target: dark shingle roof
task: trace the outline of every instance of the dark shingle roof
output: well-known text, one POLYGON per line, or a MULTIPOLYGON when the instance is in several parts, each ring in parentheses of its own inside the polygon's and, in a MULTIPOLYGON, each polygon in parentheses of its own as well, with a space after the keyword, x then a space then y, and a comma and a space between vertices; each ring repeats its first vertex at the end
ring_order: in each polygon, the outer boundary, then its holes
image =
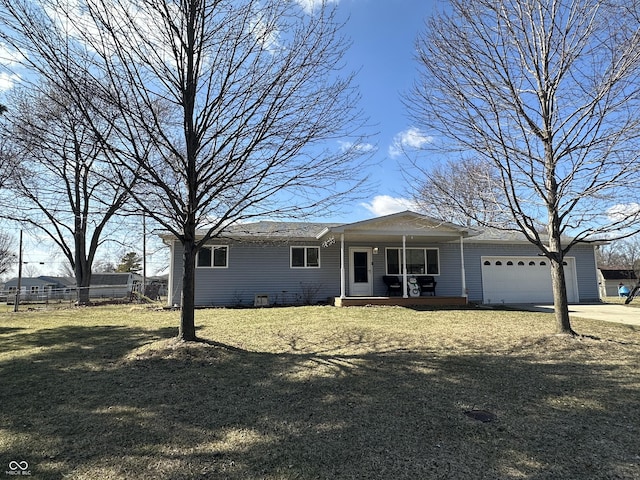
POLYGON ((636 275, 633 269, 621 269, 609 268, 601 267, 600 270, 605 280, 621 280, 636 279, 636 275))
POLYGON ((109 285, 118 286, 127 285, 131 274, 129 273, 100 273, 96 274, 92 274, 91 281, 91 286, 104 285, 109 285))
POLYGON ((227 237, 240 238, 244 237, 253 238, 257 237, 286 239, 295 238, 315 238, 315 236, 327 227, 342 225, 337 223, 305 222, 289 222, 267 221, 260 221, 260 222, 241 224, 236 224, 229 227, 221 234, 221 237, 227 237))

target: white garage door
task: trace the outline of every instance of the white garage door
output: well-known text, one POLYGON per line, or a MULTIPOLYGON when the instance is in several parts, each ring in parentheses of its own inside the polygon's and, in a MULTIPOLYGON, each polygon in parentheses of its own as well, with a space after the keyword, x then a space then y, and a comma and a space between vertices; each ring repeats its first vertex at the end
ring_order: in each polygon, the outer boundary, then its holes
MULTIPOLYGON (((484 303, 552 303, 553 299, 549 260, 543 257, 535 256, 492 256, 490 257, 482 257, 482 278, 484 303)), ((565 258, 565 273, 567 288, 568 302, 578 302, 577 287, 574 258, 565 258)))

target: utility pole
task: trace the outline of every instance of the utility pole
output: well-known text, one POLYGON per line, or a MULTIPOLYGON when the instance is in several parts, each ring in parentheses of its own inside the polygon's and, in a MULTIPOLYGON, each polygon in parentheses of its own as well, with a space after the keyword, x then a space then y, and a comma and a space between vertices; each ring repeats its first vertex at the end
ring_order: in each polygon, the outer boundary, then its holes
POLYGON ((20 295, 21 289, 22 274, 23 254, 23 232, 21 228, 19 239, 19 252, 18 273, 18 277, 17 288, 15 297, 14 302, 14 312, 18 312, 19 308, 20 295))

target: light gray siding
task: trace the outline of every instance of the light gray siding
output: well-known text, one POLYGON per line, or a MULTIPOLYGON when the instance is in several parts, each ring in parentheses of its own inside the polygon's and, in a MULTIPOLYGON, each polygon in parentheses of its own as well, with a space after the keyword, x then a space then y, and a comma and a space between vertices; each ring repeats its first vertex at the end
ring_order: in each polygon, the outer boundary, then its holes
MULTIPOLYGON (((217 244, 229 246, 228 268, 196 268, 196 306, 239 305, 253 305, 255 294, 268 295, 270 304, 300 304, 321 302, 340 295, 340 242, 325 248, 318 243, 311 242, 269 243, 231 242, 225 241, 217 244), (320 268, 290 268, 290 249, 292 245, 320 247, 320 268)), ((411 247, 434 248, 439 249, 440 275, 434 276, 437 282, 436 293, 440 296, 460 296, 462 291, 462 280, 460 266, 460 246, 456 243, 411 244, 411 247)), ((360 242, 354 243, 346 242, 345 247, 345 258, 346 294, 349 295, 349 267, 348 254, 350 247, 376 246, 379 253, 372 256, 373 266, 373 296, 385 296, 387 292, 382 276, 386 274, 386 247, 401 248, 401 242, 368 244, 360 242)), ((174 242, 170 305, 179 305, 181 292, 182 248, 178 242, 174 242)))
MULTIPOLYGON (((469 301, 483 303, 482 278, 482 256, 511 255, 526 255, 537 256, 539 250, 532 245, 520 244, 472 243, 474 239, 470 239, 465 242, 465 264, 468 294, 469 301)), ((578 293, 580 302, 598 301, 598 288, 597 273, 593 246, 587 245, 577 245, 571 249, 568 255, 575 258, 578 293)))
MULTIPOLYGON (((228 268, 196 268, 196 306, 213 306, 252 305, 256 294, 269 295, 269 304, 298 304, 324 302, 329 298, 340 296, 340 241, 323 248, 319 242, 311 240, 304 242, 245 242, 223 241, 213 244, 229 246, 228 268), (290 245, 320 246, 320 268, 290 268, 290 245)), ((496 255, 537 255, 538 251, 534 246, 525 244, 493 243, 474 243, 472 238, 465 241, 464 253, 468 299, 473 302, 483 302, 481 257, 496 255)), ((413 243, 407 247, 437 248, 439 252, 440 274, 435 276, 437 283, 436 292, 438 296, 462 296, 460 246, 458 242, 445 243, 413 243)), ((598 284, 593 246, 581 245, 573 248, 569 255, 575 258, 579 301, 598 301, 598 284)), ((387 290, 382 278, 386 273, 386 247, 400 248, 402 244, 401 240, 391 243, 345 242, 346 293, 349 297, 349 247, 378 247, 378 254, 373 254, 373 296, 386 296, 387 290)), ((174 242, 169 304, 179 305, 181 293, 182 249, 179 242, 174 242)))
MULTIPOLYGON (((339 246, 333 245, 323 249, 319 243, 308 242, 276 243, 224 242, 218 243, 229 247, 228 268, 196 268, 195 304, 199 306, 234 305, 253 305, 255 294, 268 295, 270 304, 295 304, 314 303, 327 300, 329 296, 339 296, 340 291, 339 272, 339 246), (290 245, 311 246, 320 246, 320 268, 290 268, 290 245)), ((172 304, 180 304, 182 261, 182 246, 176 242, 173 255, 175 278, 172 279, 172 304)))
POLYGON ((598 273, 596 261, 595 251, 593 245, 581 245, 572 249, 568 254, 576 258, 576 269, 578 284, 580 302, 590 302, 599 301, 598 278, 598 273))

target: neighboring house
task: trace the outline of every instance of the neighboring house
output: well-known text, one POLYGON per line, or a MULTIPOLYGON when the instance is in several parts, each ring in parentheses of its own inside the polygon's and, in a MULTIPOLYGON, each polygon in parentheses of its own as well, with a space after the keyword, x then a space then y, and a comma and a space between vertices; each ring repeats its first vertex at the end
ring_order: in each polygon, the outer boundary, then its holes
MULTIPOLYGON (((21 291, 21 299, 26 300, 66 299, 71 298, 72 294, 75 290, 75 279, 67 277, 38 276, 40 277, 22 277, 20 281, 21 291)), ((18 285, 18 278, 13 278, 5 283, 5 292, 9 295, 15 295, 18 285)))
POLYGON ((618 289, 621 283, 627 287, 631 291, 638 281, 635 271, 631 269, 622 269, 618 268, 600 267, 598 273, 601 299, 608 296, 618 296, 618 289))
MULTIPOLYGON (((420 301, 446 303, 519 303, 552 302, 550 271, 547 259, 521 235, 474 230, 408 211, 349 224, 289 222, 260 222, 236 225, 223 232, 198 253, 196 268, 195 302, 197 306, 234 305, 299 304, 325 302, 343 305, 377 302, 390 294, 383 276, 397 276, 403 286, 391 303, 419 303, 407 281, 414 277, 431 276, 437 283, 434 297, 421 296, 420 301)), ((598 301, 598 284, 593 244, 577 244, 565 260, 569 302, 598 301)), ((171 248, 168 304, 180 305, 183 247, 173 236, 163 234, 163 239, 171 248)))
POLYGON ((143 280, 143 276, 130 272, 122 273, 96 273, 91 275, 90 290, 90 298, 123 298, 131 295, 132 292, 139 291, 143 280))
MULTIPOLYGON (((71 299, 76 297, 76 283, 74 277, 62 277, 41 276, 37 277, 22 277, 20 282, 21 286, 21 299, 26 300, 32 300, 71 299)), ((92 275, 90 287, 90 298, 122 298, 130 296, 132 292, 139 290, 143 276, 133 273, 98 273, 92 275)), ((17 289, 18 279, 14 278, 5 283, 5 291, 9 296, 14 295, 17 289)))

